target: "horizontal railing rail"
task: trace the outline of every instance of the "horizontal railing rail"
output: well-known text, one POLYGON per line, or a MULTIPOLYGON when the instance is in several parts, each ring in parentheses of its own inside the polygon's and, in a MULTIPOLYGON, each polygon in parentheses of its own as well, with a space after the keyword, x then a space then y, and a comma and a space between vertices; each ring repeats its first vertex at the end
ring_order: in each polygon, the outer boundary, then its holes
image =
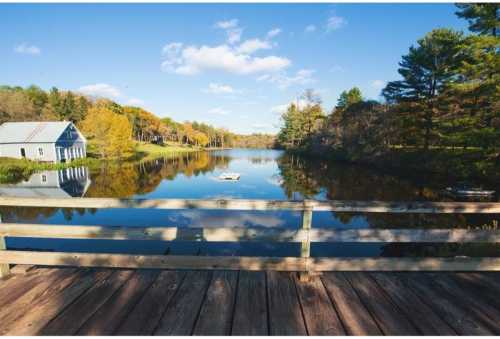
POLYGON ((105 226, 51 225, 2 223, 0 227, 0 236, 7 237, 49 238, 62 239, 134 240, 187 241, 232 242, 248 241, 293 242, 300 242, 308 240, 314 242, 399 242, 403 243, 414 242, 424 242, 431 243, 442 242, 446 243, 461 242, 500 242, 500 229, 496 230, 482 229, 476 230, 472 229, 334 229, 318 228, 307 230, 276 227, 270 228, 234 227, 211 227, 207 228, 191 227, 127 227, 105 226))
POLYGON ((151 209, 195 209, 218 210, 250 210, 261 211, 284 210, 301 211, 305 210, 343 212, 376 213, 444 213, 453 214, 460 213, 469 214, 473 213, 486 214, 500 214, 500 203, 480 202, 396 202, 374 201, 340 201, 332 200, 328 201, 308 200, 301 201, 233 199, 128 199, 106 198, 44 198, 0 197, 0 206, 45 207, 106 209, 115 208, 120 209, 124 208, 151 209))
POLYGON ((137 268, 188 269, 227 269, 299 271, 303 272, 337 270, 374 270, 378 271, 397 270, 440 270, 445 271, 500 270, 500 258, 471 258, 467 257, 445 258, 410 258, 406 257, 354 258, 310 257, 311 243, 367 242, 396 243, 500 243, 500 230, 496 229, 345 229, 311 228, 313 211, 389 213, 500 213, 500 203, 442 202, 390 202, 330 201, 228 200, 161 199, 151 200, 113 199, 102 198, 44 199, 9 197, 0 197, 0 206, 78 208, 106 209, 111 208, 201 209, 250 210, 262 211, 287 210, 303 212, 301 229, 244 227, 133 227, 25 224, 17 223, 0 223, 0 275, 9 274, 9 264, 59 265, 64 266, 93 266, 137 268), (10 237, 73 239, 189 241, 230 242, 301 242, 301 257, 194 256, 178 255, 138 255, 95 253, 78 253, 7 250, 5 240, 10 237))

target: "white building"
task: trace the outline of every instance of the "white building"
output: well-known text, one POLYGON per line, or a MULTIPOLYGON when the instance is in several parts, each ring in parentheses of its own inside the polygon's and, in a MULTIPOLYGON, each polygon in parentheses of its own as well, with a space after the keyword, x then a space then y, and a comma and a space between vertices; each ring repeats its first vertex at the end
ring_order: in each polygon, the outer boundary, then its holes
POLYGON ((40 161, 53 162, 64 162, 86 157, 86 139, 78 130, 72 122, 9 122, 5 123, 0 126, 0 157, 23 158, 40 161))

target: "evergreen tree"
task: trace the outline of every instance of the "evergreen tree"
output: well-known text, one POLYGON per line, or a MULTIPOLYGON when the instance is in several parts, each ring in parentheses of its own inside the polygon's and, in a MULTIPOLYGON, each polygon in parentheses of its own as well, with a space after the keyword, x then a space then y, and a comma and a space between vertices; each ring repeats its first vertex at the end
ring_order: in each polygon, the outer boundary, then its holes
POLYGON ((60 120, 70 120, 71 116, 74 114, 76 107, 75 102, 75 98, 72 92, 68 91, 63 97, 59 113, 59 116, 60 120))
POLYGON ((340 109, 344 109, 353 104, 359 103, 359 102, 363 101, 363 99, 361 91, 358 87, 354 87, 348 91, 343 91, 340 96, 337 103, 337 108, 340 109))
POLYGON ((458 17, 466 19, 469 23, 469 30, 483 35, 491 35, 495 37, 498 36, 500 28, 500 4, 493 2, 488 3, 460 3, 455 5, 460 9, 456 13, 458 17))
POLYGON ((422 124, 424 132, 424 148, 428 149, 434 124, 433 119, 438 108, 435 101, 436 96, 441 93, 454 81, 458 79, 457 70, 461 62, 460 53, 461 44, 463 40, 462 33, 446 29, 436 29, 427 34, 424 38, 418 40, 417 45, 411 47, 408 54, 402 57, 398 71, 403 78, 403 80, 389 82, 382 92, 387 101, 391 103, 410 101, 417 103, 422 111, 422 124))
POLYGON ((42 116, 43 109, 48 101, 48 97, 45 91, 43 91, 40 87, 33 85, 31 85, 24 91, 29 98, 33 104, 34 109, 37 116, 40 117, 42 116))
POLYGON ((56 87, 52 87, 49 93, 48 98, 48 102, 49 108, 48 106, 47 111, 49 111, 59 118, 61 117, 62 109, 62 101, 61 96, 58 89, 56 87))

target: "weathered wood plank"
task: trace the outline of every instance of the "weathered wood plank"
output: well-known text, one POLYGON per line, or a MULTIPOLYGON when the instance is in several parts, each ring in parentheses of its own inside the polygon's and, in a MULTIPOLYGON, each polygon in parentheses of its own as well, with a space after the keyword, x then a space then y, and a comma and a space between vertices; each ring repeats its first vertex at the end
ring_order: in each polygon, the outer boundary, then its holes
POLYGON ((7 330, 6 335, 35 335, 52 319, 63 309, 70 304, 89 288, 90 288, 96 279, 95 272, 90 272, 87 270, 80 270, 75 275, 70 284, 59 283, 55 283, 53 287, 54 293, 47 293, 42 300, 38 300, 31 305, 29 311, 19 318, 13 323, 5 328, 7 330))
MULTIPOLYGON (((10 272, 10 267, 9 263, 0 263, 0 279, 5 277, 9 276, 10 272)), ((6 245, 5 238, 4 236, 0 234, 0 251, 6 250, 7 249, 6 245)), ((0 217, 0 225, 1 223, 1 215, 0 217)))
POLYGON ((194 335, 215 335, 222 336, 231 334, 231 325, 237 285, 238 272, 230 271, 215 271, 210 284, 208 288, 205 300, 201 308, 200 313, 193 332, 194 335))
POLYGON ((309 271, 500 271, 500 258, 362 258, 325 258, 319 257, 309 258, 287 257, 249 257, 227 256, 191 256, 103 254, 54 252, 16 251, 0 251, 0 263, 6 263, 68 266, 91 267, 179 269, 199 269, 242 270, 309 271))
POLYGON ((0 251, 0 262, 7 262, 21 264, 56 265, 63 266, 96 267, 137 268, 178 269, 214 269, 237 270, 243 269, 250 270, 262 270, 264 269, 277 270, 303 271, 305 266, 302 258, 286 257, 288 258, 274 257, 253 257, 219 256, 204 256, 138 255, 112 254, 73 253, 61 252, 8 251, 0 251))
POLYGON ((419 333, 412 323, 390 299, 383 293, 375 282, 367 275, 363 273, 353 272, 346 272, 344 274, 357 293, 364 304, 370 312, 385 335, 418 335, 419 333))
POLYGON ((319 257, 310 259, 309 269, 313 271, 500 271, 500 258, 493 257, 491 258, 413 258, 389 258, 385 257, 381 258, 323 258, 319 257))
POLYGON ((54 318, 40 331, 39 335, 74 335, 78 330, 126 281, 131 275, 133 271, 118 271, 106 270, 98 273, 92 286, 73 303, 54 318))
POLYGON ((0 235, 7 237, 20 237, 78 239, 135 240, 190 241, 225 241, 229 242, 248 241, 271 241, 294 242, 322 242, 500 242, 500 230, 437 229, 336 229, 318 228, 310 229, 310 216, 304 218, 304 222, 307 228, 299 229, 277 228, 216 227, 212 228, 144 227, 81 226, 73 225, 48 225, 3 223, 0 228, 0 235))
POLYGON ((174 296, 170 301, 154 333, 156 335, 191 335, 198 316, 199 311, 202 304, 209 284, 212 276, 212 272, 194 271, 196 272, 188 272, 183 282, 174 296))
POLYGON ((377 272, 371 274, 378 283, 380 287, 394 302, 405 315, 409 319, 411 319, 416 328, 424 335, 456 335, 457 333, 445 322, 426 304, 419 298, 408 288, 402 284, 399 280, 393 279, 390 273, 381 273, 377 272))
POLYGON ((500 301, 498 297, 498 294, 500 290, 500 284, 497 285, 493 284, 484 278, 485 274, 483 273, 456 273, 451 275, 456 281, 468 291, 472 291, 479 294, 488 300, 489 303, 500 309, 500 301))
POLYGON ((410 288, 423 300, 445 321, 460 335, 491 335, 494 333, 471 315, 467 309, 463 309, 447 296, 442 293, 433 282, 424 275, 420 273, 393 273, 394 279, 400 279, 404 284, 410 288))
POLYGON ((266 286, 266 279, 265 272, 259 271, 240 271, 235 305, 234 316, 232 327, 232 335, 242 336, 259 335, 263 336, 268 334, 268 324, 266 286))
POLYGON ((312 224, 312 209, 308 209, 303 211, 302 220, 302 232, 303 230, 305 236, 302 242, 301 247, 301 257, 305 258, 309 258, 310 256, 310 237, 309 232, 311 228, 312 224))
POLYGON ((77 269, 69 269, 65 270, 55 270, 50 274, 44 276, 44 279, 37 280, 37 284, 31 286, 31 288, 25 293, 21 295, 18 299, 11 303, 9 307, 4 307, 0 309, 0 324, 2 324, 2 329, 0 330, 0 334, 5 334, 9 329, 10 324, 14 323, 29 311, 31 311, 33 306, 38 303, 40 299, 46 298, 55 295, 63 288, 69 285, 77 276, 77 269))
POLYGON ((52 238, 71 239, 95 239, 118 240, 150 240, 173 241, 270 241, 299 242, 304 240, 305 236, 303 230, 280 228, 256 228, 234 227, 205 228, 167 227, 129 227, 95 226, 60 225, 15 224, 3 224, 0 228, 0 235, 8 237, 52 238))
POLYGON ((311 208, 316 211, 357 212, 386 213, 500 213, 500 203, 490 202, 396 202, 374 201, 314 201, 310 200, 302 201, 234 199, 128 199, 106 198, 48 198, 0 197, 0 206, 50 207, 71 208, 144 208, 167 209, 213 209, 236 210, 303 210, 307 208, 311 208))
POLYGON ((185 272, 171 271, 162 271, 157 278, 138 303, 129 314, 114 334, 115 335, 152 335, 160 320, 170 300, 176 292, 179 286, 182 282, 185 276, 185 272))
MULTIPOLYGON (((500 275, 496 272, 482 272, 480 273, 471 273, 470 276, 475 278, 476 280, 480 280, 482 284, 486 285, 484 286, 489 286, 489 288, 494 289, 500 289, 500 275)), ((458 274, 462 276, 462 273, 458 274)))
POLYGON ((466 309, 473 315, 489 327, 496 334, 500 334, 500 311, 490 305, 484 300, 479 298, 472 293, 465 291, 450 277, 442 273, 427 274, 439 288, 450 296, 457 304, 466 309))
POLYGON ((479 230, 457 229, 323 229, 315 228, 310 230, 310 236, 311 242, 404 242, 402 243, 411 242, 472 242, 500 242, 500 230, 479 230))
POLYGON ((268 292, 270 331, 271 335, 307 335, 307 331, 305 325, 295 285, 293 280, 292 273, 285 272, 267 271, 267 294, 268 292))
POLYGON ((83 325, 78 331, 78 335, 112 335, 131 310, 154 281, 159 272, 147 270, 136 271, 120 288, 120 289, 107 300, 83 325))
POLYGON ((302 210, 305 205, 304 201, 264 200, 238 199, 128 199, 106 198, 46 198, 42 199, 17 197, 0 197, 0 206, 50 207, 71 208, 100 208, 104 209, 113 208, 120 209, 118 208, 179 209, 212 209, 235 210, 302 210))
POLYGON ((47 275, 54 272, 54 269, 38 269, 35 271, 33 271, 23 276, 19 276, 13 275, 9 277, 9 279, 2 281, 0 292, 0 305, 5 308, 8 305, 19 298, 24 294, 30 290, 44 280, 45 280, 47 275))
POLYGON ((307 329, 308 334, 316 336, 325 335, 345 335, 344 329, 332 303, 319 277, 317 276, 310 277, 307 281, 302 281, 295 276, 295 282, 307 329))
POLYGON ((341 201, 332 200, 328 201, 312 201, 315 211, 355 212, 376 213, 450 213, 454 214, 459 213, 500 213, 500 203, 490 202, 481 203, 473 202, 398 202, 376 201, 341 201))
POLYGON ((33 265, 16 265, 10 269, 12 275, 13 273, 14 275, 19 274, 25 275, 26 274, 31 270, 32 270, 37 266, 33 265))
POLYGON ((349 283, 340 272, 331 272, 329 273, 325 273, 321 278, 326 290, 330 297, 347 332, 346 334, 359 336, 364 335, 381 335, 382 333, 373 318, 363 304, 349 283))

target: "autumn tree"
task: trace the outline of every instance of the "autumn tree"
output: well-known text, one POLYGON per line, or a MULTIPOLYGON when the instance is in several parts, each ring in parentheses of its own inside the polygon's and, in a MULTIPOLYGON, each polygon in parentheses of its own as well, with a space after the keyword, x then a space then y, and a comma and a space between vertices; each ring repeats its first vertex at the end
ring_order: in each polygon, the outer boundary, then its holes
POLYGON ((33 104, 28 96, 20 89, 13 88, 9 87, 0 88, 0 123, 8 121, 24 121, 35 120, 36 114, 36 110, 33 104))
POLYGON ((97 105, 89 109, 86 117, 80 125, 82 132, 89 138, 99 154, 103 158, 126 158, 132 155, 134 146, 132 135, 132 127, 126 116, 118 114, 113 111, 104 105, 97 105))

